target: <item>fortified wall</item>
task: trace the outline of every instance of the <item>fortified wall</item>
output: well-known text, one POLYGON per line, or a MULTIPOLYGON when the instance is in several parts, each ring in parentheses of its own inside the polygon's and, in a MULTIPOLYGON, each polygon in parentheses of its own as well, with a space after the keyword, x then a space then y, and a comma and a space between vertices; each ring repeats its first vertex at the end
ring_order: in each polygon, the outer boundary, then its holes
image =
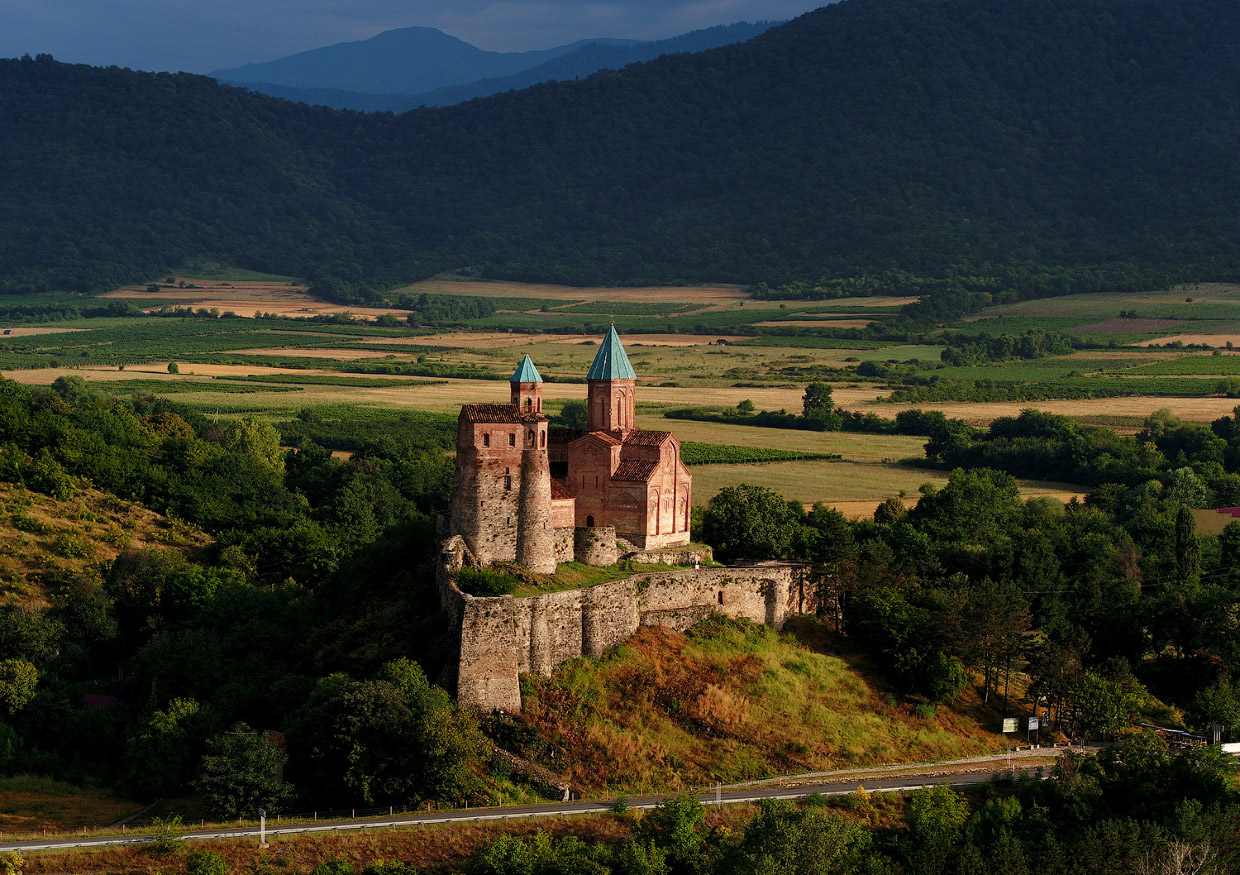
POLYGON ((481 710, 520 711, 519 674, 534 673, 549 677, 557 665, 580 656, 598 657, 632 637, 643 624, 683 630, 716 612, 780 628, 790 617, 817 609, 803 564, 773 563, 756 566, 674 570, 646 573, 593 587, 529 597, 475 597, 461 591, 454 582, 455 573, 467 562, 468 552, 463 539, 458 536, 445 540, 437 579, 442 605, 460 633, 455 685, 459 704, 481 710))

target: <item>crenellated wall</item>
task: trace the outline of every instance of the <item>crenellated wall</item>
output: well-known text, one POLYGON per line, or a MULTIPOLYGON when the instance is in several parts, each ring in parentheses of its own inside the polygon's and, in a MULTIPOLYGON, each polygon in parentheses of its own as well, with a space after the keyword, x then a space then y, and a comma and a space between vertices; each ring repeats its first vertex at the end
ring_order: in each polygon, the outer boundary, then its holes
POLYGON ((461 592, 451 580, 463 561, 463 541, 445 542, 440 591, 446 612, 456 619, 460 634, 456 685, 459 704, 482 710, 520 711, 519 673, 534 673, 549 677, 557 665, 583 655, 598 657, 632 637, 641 625, 658 625, 682 630, 716 612, 781 628, 790 616, 815 611, 814 597, 806 581, 805 566, 788 563, 774 563, 752 567, 696 569, 648 573, 584 589, 570 590, 523 598, 507 597, 477 598, 461 592))

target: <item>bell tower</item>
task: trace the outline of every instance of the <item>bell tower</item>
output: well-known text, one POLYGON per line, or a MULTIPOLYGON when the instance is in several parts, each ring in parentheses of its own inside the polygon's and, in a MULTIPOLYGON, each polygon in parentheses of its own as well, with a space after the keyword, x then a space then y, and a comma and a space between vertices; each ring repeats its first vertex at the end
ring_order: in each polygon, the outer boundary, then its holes
POLYGON ((511 403, 517 406, 521 415, 541 414, 543 380, 528 354, 525 356, 510 379, 511 403))
POLYGON ((636 428, 635 419, 635 384, 636 376, 613 325, 609 329, 587 374, 588 390, 588 431, 620 432, 625 435, 636 428))

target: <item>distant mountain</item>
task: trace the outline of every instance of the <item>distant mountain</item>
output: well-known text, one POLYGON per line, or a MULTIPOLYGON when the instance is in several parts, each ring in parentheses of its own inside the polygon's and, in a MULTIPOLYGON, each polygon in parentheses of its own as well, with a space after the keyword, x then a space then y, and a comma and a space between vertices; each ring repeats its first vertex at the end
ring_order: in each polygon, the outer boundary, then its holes
POLYGON ((630 40, 584 40, 545 50, 506 53, 485 51, 433 28, 411 27, 386 31, 366 40, 337 44, 300 53, 273 61, 214 71, 210 75, 222 82, 248 85, 264 91, 260 84, 302 89, 325 89, 372 94, 412 94, 483 78, 502 77, 541 64, 593 42, 616 43, 634 43, 630 40))
POLYGON ((603 69, 620 69, 630 64, 654 60, 663 55, 702 51, 748 40, 783 22, 773 21, 735 23, 698 30, 667 39, 634 44, 620 44, 595 41, 539 65, 505 77, 485 79, 462 85, 448 86, 404 99, 387 109, 402 111, 423 106, 450 106, 467 100, 512 90, 520 90, 542 82, 581 78, 603 69))
POLYGON ((157 276, 192 257, 211 256, 275 272, 338 279, 342 284, 395 282, 470 264, 490 276, 580 283, 779 280, 898 268, 928 273, 984 273, 1002 265, 1091 266, 1111 264, 1173 272, 1183 279, 1240 278, 1240 116, 1234 106, 1240 83, 1240 3, 1220 0, 844 0, 741 43, 441 108, 369 115, 279 101, 199 77, 64 65, 48 59, 0 63, 0 291, 96 289, 157 276))
POLYGON ((300 88, 288 85, 234 79, 220 80, 266 94, 315 106, 332 106, 338 109, 355 109, 361 112, 403 112, 423 106, 450 106, 471 99, 529 87, 541 82, 576 79, 603 70, 611 70, 681 52, 699 52, 749 40, 781 23, 772 21, 748 21, 697 30, 668 39, 643 42, 628 40, 594 40, 556 57, 510 75, 473 80, 415 94, 371 94, 334 88, 300 88))

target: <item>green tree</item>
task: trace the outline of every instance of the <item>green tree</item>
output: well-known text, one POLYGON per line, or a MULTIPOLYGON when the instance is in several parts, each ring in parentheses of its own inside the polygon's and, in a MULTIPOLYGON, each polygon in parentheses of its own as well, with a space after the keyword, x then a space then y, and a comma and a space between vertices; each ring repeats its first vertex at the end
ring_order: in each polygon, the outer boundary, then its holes
POLYGON ((247 416, 227 423, 219 432, 218 441, 225 449, 282 473, 285 463, 279 432, 268 422, 252 416, 247 416))
POLYGON ((905 815, 909 830, 909 845, 906 856, 910 872, 934 875, 949 871, 964 837, 964 828, 969 816, 967 802, 948 783, 916 789, 909 797, 905 815))
POLYGON ((1076 686, 1071 698, 1077 709, 1078 728, 1084 737, 1105 737, 1117 733, 1127 725, 1135 710, 1134 704, 1129 694, 1119 682, 1108 679, 1092 671, 1086 671, 1076 686))
POLYGON ((838 814, 828 812, 817 806, 802 808, 788 801, 763 799, 758 802, 759 812, 745 824, 744 834, 735 857, 728 861, 727 871, 749 875, 826 875, 854 872, 869 848, 869 835, 863 827, 845 822, 838 814))
POLYGON ((170 374, 179 374, 179 365, 175 362, 169 362, 167 366, 167 372, 170 374))
POLYGON ((805 419, 819 428, 830 430, 836 430, 840 427, 841 419, 840 414, 836 411, 831 388, 826 382, 814 381, 807 385, 803 398, 803 415, 805 419))
POLYGON ((755 559, 792 558, 802 538, 801 529, 804 513, 798 504, 788 502, 769 488, 747 484, 722 488, 712 500, 704 515, 702 537, 711 546, 722 561, 729 562, 739 558, 755 559))
POLYGON ((150 797, 184 792, 193 779, 209 723, 198 702, 189 698, 173 698, 165 709, 153 711, 135 735, 127 741, 125 757, 125 766, 129 784, 140 794, 150 797))
POLYGON ((7 714, 12 715, 24 709, 34 697, 38 686, 39 673, 36 667, 27 660, 11 658, 0 660, 0 702, 7 714))
POLYGON ((282 780, 283 769, 288 757, 264 733, 253 730, 239 722, 228 732, 209 740, 200 767, 202 776, 196 785, 217 815, 222 817, 255 816, 260 808, 273 812, 279 812, 292 796, 293 788, 282 780))

